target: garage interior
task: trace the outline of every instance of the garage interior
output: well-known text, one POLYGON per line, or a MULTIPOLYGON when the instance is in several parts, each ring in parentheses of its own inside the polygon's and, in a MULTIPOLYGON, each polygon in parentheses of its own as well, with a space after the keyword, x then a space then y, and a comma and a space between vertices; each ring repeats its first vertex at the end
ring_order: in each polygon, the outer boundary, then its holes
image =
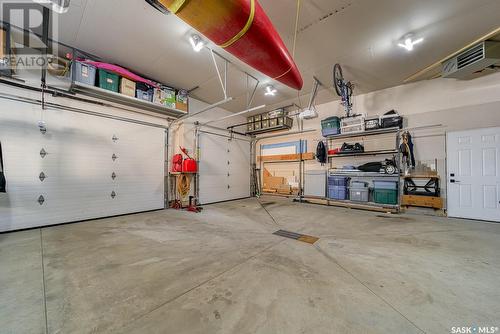
POLYGON ((106 0, 1 0, 0 47, 0 333, 498 333, 500 325, 500 259, 500 72, 500 2, 496 0, 334 0, 285 1, 255 0, 106 0))

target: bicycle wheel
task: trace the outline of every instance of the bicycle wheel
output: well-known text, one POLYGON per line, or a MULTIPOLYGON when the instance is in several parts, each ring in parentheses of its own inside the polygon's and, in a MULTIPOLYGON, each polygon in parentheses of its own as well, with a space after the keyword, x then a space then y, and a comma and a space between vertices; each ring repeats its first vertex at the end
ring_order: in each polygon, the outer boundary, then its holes
POLYGON ((344 83, 344 79, 341 66, 337 63, 334 67, 333 74, 333 84, 335 88, 336 92, 339 96, 342 96, 343 87, 344 83))

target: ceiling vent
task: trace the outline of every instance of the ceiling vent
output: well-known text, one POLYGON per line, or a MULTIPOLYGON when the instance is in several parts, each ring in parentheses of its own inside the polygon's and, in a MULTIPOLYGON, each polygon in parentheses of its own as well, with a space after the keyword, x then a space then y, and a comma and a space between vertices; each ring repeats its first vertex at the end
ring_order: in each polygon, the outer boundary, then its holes
POLYGON ((494 65, 500 64, 500 42, 492 41, 485 41, 474 46, 452 58, 442 63, 442 75, 444 78, 471 79, 479 75, 489 73, 489 70, 494 70, 497 66, 494 65))

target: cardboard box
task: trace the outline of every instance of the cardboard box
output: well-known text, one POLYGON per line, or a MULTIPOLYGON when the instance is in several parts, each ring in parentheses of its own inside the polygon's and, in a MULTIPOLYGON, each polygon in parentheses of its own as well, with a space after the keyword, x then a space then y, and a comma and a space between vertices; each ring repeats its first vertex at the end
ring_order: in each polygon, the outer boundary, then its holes
POLYGON ((269 189, 278 189, 282 186, 280 185, 284 185, 286 181, 286 179, 282 177, 264 177, 263 183, 263 187, 269 189))
POLYGON ((164 87, 160 88, 156 88, 154 94, 153 99, 153 103, 155 103, 163 105, 169 108, 176 108, 176 96, 175 89, 168 87, 164 87))
POLYGON ((268 114, 263 114, 262 117, 262 128, 264 129, 269 128, 270 122, 269 123, 269 118, 268 114))
POLYGON ((13 52, 9 55, 9 50, 7 50, 7 33, 5 29, 0 29, 0 74, 4 75, 8 75, 15 74, 16 70, 16 66, 15 62, 16 60, 15 56, 13 52))
POLYGON ((120 87, 120 93, 127 96, 135 97, 136 93, 136 83, 133 81, 123 77, 121 78, 120 87))
POLYGON ((0 29, 0 57, 2 58, 6 56, 7 56, 8 53, 6 49, 6 39, 7 37, 6 30, 2 29, 0 29))
POLYGON ((182 90, 182 89, 177 91, 176 100, 176 109, 183 111, 188 112, 188 108, 189 98, 188 93, 186 90, 182 90))

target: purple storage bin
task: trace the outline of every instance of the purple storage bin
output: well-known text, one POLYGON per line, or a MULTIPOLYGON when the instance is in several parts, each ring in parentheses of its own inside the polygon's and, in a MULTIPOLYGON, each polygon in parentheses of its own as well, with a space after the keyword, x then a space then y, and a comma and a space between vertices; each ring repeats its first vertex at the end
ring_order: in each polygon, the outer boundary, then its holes
POLYGON ((328 186, 336 186, 347 187, 349 182, 350 177, 336 176, 329 176, 328 179, 328 186))
POLYGON ((327 137, 329 136, 336 135, 340 134, 340 128, 324 128, 326 129, 322 129, 322 133, 323 137, 327 137))
POLYGON ((348 192, 347 187, 343 186, 329 186, 328 189, 328 198, 333 199, 342 200, 346 200, 348 197, 348 192))

